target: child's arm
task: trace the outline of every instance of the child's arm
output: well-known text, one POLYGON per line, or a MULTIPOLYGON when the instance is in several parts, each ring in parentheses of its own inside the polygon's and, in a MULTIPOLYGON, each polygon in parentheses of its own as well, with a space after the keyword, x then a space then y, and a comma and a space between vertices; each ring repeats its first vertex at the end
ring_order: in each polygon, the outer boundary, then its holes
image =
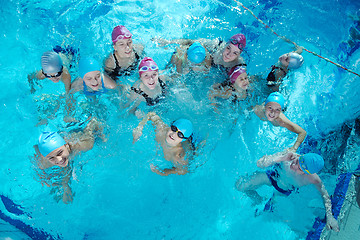
POLYGON ((28 81, 31 89, 31 93, 34 93, 35 91, 35 80, 37 79, 41 80, 45 78, 45 76, 40 72, 42 71, 37 71, 39 72, 34 72, 30 74, 28 74, 28 81))
POLYGON ((219 84, 214 84, 212 87, 212 88, 209 93, 209 97, 210 101, 213 101, 215 97, 220 98, 226 99, 230 98, 231 94, 231 89, 227 88, 228 87, 223 87, 219 84))
POLYGON ((288 150, 293 151, 295 151, 296 152, 299 147, 304 140, 307 134, 307 132, 302 128, 298 125, 292 122, 282 113, 281 113, 279 117, 280 118, 279 125, 286 128, 292 132, 297 133, 298 135, 297 139, 293 146, 288 150))
POLYGON ((294 153, 290 152, 287 151, 289 150, 285 150, 272 155, 266 155, 261 158, 257 161, 257 167, 261 168, 265 168, 284 161, 291 161, 297 157, 298 155, 294 153))
POLYGON ((71 203, 73 200, 73 196, 71 188, 69 184, 70 178, 70 174, 66 175, 68 176, 65 176, 62 182, 62 186, 64 193, 63 191, 62 201, 66 204, 71 203))
POLYGON ((312 177, 311 181, 316 187, 320 193, 323 199, 324 204, 326 211, 326 225, 328 229, 331 229, 337 232, 339 232, 339 228, 337 220, 334 217, 332 213, 332 207, 331 200, 327 191, 324 185, 321 180, 317 174, 314 174, 310 177, 312 177))
POLYGON ((181 168, 177 167, 167 168, 161 170, 156 166, 152 164, 150 166, 152 171, 162 176, 167 176, 171 174, 185 175, 188 172, 186 168, 181 168))
POLYGON ((160 128, 163 128, 167 126, 165 124, 158 115, 154 112, 149 112, 142 120, 139 124, 133 131, 133 143, 137 141, 141 136, 142 134, 143 128, 147 122, 148 121, 150 120, 156 128, 156 131, 159 131, 160 128))
POLYGON ((65 86, 66 93, 67 95, 70 91, 71 87, 71 76, 67 68, 65 67, 64 67, 62 76, 62 80, 65 86))

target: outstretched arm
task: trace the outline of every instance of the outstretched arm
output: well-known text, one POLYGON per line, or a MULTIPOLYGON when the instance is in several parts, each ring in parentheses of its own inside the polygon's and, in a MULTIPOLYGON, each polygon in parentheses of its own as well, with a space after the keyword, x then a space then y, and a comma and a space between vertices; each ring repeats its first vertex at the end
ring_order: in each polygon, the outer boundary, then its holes
POLYGON ((288 150, 284 150, 284 151, 276 153, 272 155, 266 155, 261 158, 257 161, 257 166, 260 168, 265 168, 284 161, 291 161, 295 159, 298 155, 297 154, 292 152, 288 152, 288 150))
POLYGON ((339 228, 337 220, 334 217, 332 213, 332 207, 331 200, 327 191, 324 185, 321 180, 317 174, 315 174, 313 175, 313 179, 312 181, 320 193, 323 199, 324 204, 326 211, 326 225, 328 229, 331 229, 337 232, 339 232, 339 228))
POLYGON ((279 117, 280 120, 279 121, 280 126, 284 127, 291 131, 292 132, 297 133, 298 135, 296 142, 295 141, 294 145, 288 150, 296 152, 299 147, 304 140, 307 134, 307 132, 302 128, 298 125, 292 122, 282 113, 281 113, 279 117))

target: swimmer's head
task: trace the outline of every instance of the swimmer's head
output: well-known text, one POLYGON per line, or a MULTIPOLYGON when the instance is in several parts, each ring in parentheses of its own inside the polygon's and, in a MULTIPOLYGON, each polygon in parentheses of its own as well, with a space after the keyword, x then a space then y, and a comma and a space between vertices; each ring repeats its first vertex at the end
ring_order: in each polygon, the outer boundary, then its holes
POLYGON ((246 69, 240 66, 234 66, 233 69, 232 67, 228 73, 230 78, 231 83, 234 83, 238 77, 239 76, 244 73, 246 73, 246 69))
POLYGON ((48 51, 44 53, 41 58, 41 64, 43 73, 47 75, 44 76, 50 75, 51 78, 51 75, 59 75, 60 77, 63 68, 63 64, 59 54, 56 53, 52 51, 48 51))
POLYGON ((174 133, 175 131, 181 139, 182 137, 182 141, 184 141, 190 137, 193 133, 193 125, 191 121, 187 119, 181 118, 177 120, 171 125, 171 129, 174 133))
POLYGON ((101 67, 99 63, 94 58, 90 57, 86 57, 81 59, 80 58, 78 70, 79 71, 79 75, 83 80, 84 78, 84 76, 88 73, 96 71, 97 72, 101 72, 101 67))
POLYGON ((230 43, 238 47, 240 49, 241 53, 246 46, 246 39, 245 35, 241 34, 236 34, 234 35, 230 38, 230 39, 228 43, 230 43))
POLYGON ((65 145, 66 143, 64 139, 56 132, 44 132, 40 135, 39 139, 38 148, 41 154, 45 157, 55 150, 65 145))
POLYGON ((132 37, 132 36, 131 32, 124 26, 120 25, 114 28, 112 32, 112 41, 114 45, 118 40, 123 39, 128 39, 132 37))
POLYGON ((144 57, 146 58, 142 59, 140 63, 138 69, 140 78, 142 73, 152 71, 158 71, 159 69, 157 65, 153 59, 149 57, 144 57))
POLYGON ((303 57, 299 54, 294 52, 291 52, 290 55, 291 58, 290 59, 288 67, 290 69, 297 69, 302 66, 302 65, 304 61, 303 57))
POLYGON ((278 92, 274 92, 272 93, 271 93, 268 97, 265 102, 265 107, 268 103, 273 102, 274 102, 280 105, 282 110, 284 108, 284 104, 285 100, 282 94, 278 92))
POLYGON ((309 154, 305 154, 299 157, 299 165, 302 171, 307 174, 311 174, 318 173, 324 166, 324 161, 323 157, 317 154, 313 153, 307 153, 309 154))
POLYGON ((198 42, 195 42, 188 48, 187 53, 188 59, 192 62, 196 64, 198 64, 204 61, 206 57, 206 51, 204 47, 198 42))

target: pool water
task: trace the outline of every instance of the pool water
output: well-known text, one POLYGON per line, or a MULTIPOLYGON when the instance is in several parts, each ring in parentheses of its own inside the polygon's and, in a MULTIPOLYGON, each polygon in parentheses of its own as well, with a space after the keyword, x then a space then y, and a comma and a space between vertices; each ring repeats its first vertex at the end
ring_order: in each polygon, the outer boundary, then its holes
MULTIPOLYGON (((136 144, 132 144, 132 130, 140 122, 118 107, 122 99, 115 96, 104 97, 97 102, 90 102, 78 95, 77 117, 84 118, 91 112, 106 123, 107 142, 97 141, 93 149, 75 158, 71 186, 75 194, 73 203, 68 205, 55 201, 50 189, 40 184, 33 161, 34 149, 41 127, 36 126, 40 120, 46 119, 59 130, 76 130, 77 126, 70 126, 62 121, 64 101, 60 96, 64 90, 53 84, 44 82, 35 94, 31 94, 27 81, 27 74, 40 68, 40 55, 56 45, 70 45, 79 49, 81 56, 92 56, 101 61, 112 49, 110 36, 114 26, 123 24, 132 32, 134 41, 145 45, 146 54, 154 59, 162 70, 170 59, 175 47, 161 48, 150 40, 156 36, 167 39, 190 38, 227 39, 239 31, 247 36, 247 46, 244 55, 248 65, 248 73, 264 77, 280 55, 294 48, 263 27, 251 14, 230 0, 186 1, 175 0, 162 1, 29 1, 2 1, 0 39, 3 50, 0 54, 0 64, 3 75, 1 94, 1 133, 0 193, 20 205, 25 214, 10 213, 1 203, 0 210, 11 217, 60 239, 303 239, 311 229, 315 217, 325 215, 320 195, 312 188, 307 186, 297 194, 278 201, 274 214, 261 214, 264 205, 252 206, 249 198, 235 190, 234 184, 238 176, 250 174, 257 170, 256 160, 266 154, 271 154, 292 146, 296 138, 294 134, 260 121, 248 107, 263 101, 265 96, 256 95, 250 101, 233 106, 224 101, 219 107, 220 114, 214 112, 205 96, 211 84, 223 81, 214 71, 207 75, 200 74, 183 80, 186 86, 173 84, 169 93, 169 100, 156 109, 167 124, 178 117, 186 117, 192 120, 198 133, 207 140, 200 154, 190 165, 191 173, 183 176, 174 175, 163 177, 151 172, 149 164, 162 162, 162 153, 155 141, 153 127, 149 123, 144 129, 144 134, 136 144)), ((286 116, 306 130, 311 139, 323 139, 344 123, 358 117, 360 109, 360 78, 304 51, 305 64, 286 78, 281 91, 286 96, 286 116)), ((360 2, 348 0, 289 1, 263 0, 256 2, 247 0, 242 2, 275 31, 304 47, 360 73, 360 52, 356 49, 351 55, 339 46, 350 39, 349 29, 356 24, 355 16, 359 16, 360 2)), ((334 191, 336 176, 327 164, 321 175, 330 194, 334 191)), ((258 192, 267 198, 271 197, 273 189, 264 187, 258 192)), ((120 81, 131 83, 137 79, 126 77, 120 81)), ((70 71, 76 78, 76 67, 70 71)))

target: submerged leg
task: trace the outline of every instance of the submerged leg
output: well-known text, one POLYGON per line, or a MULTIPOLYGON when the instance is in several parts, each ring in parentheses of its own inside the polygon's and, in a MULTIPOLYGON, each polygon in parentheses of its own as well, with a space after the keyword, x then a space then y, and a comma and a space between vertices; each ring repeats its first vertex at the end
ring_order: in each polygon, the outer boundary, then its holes
POLYGON ((256 189, 264 185, 271 185, 271 184, 265 172, 255 172, 250 178, 242 177, 241 177, 237 180, 235 184, 235 188, 239 191, 243 192, 253 200, 255 205, 260 204, 263 200, 263 198, 257 193, 256 189))

